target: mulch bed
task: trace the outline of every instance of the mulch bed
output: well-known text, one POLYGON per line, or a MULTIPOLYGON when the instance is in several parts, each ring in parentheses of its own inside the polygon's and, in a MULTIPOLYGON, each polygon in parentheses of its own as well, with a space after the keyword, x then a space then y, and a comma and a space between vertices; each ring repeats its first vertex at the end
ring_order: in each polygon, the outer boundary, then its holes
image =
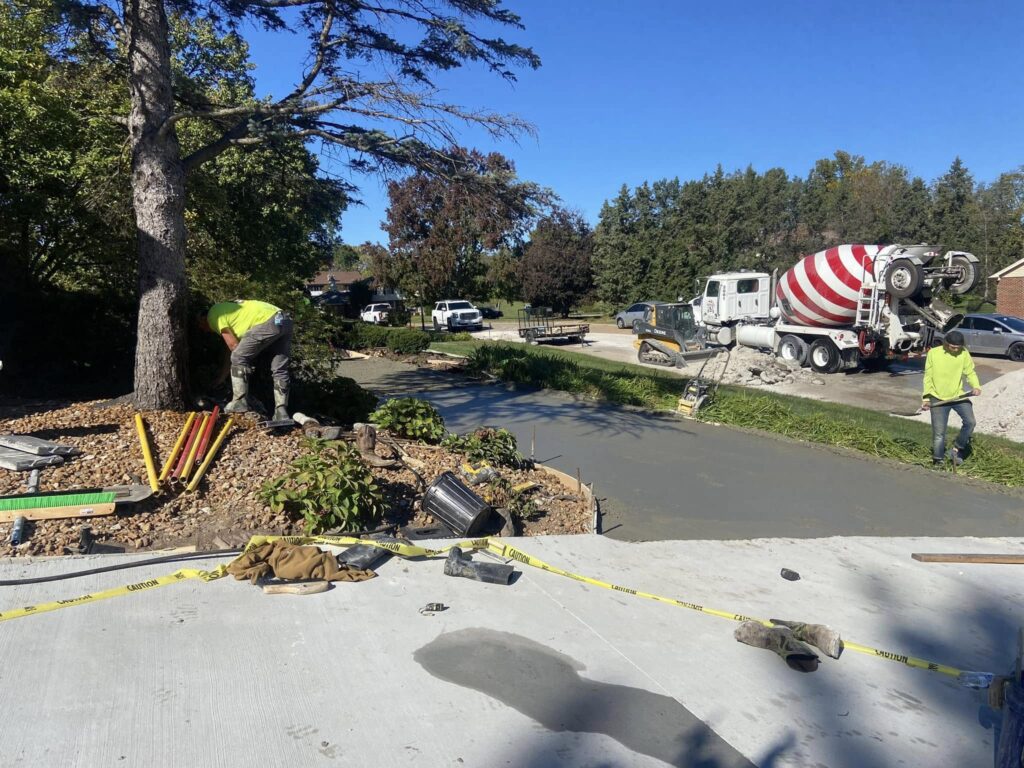
MULTIPOLYGON (((16 548, 10 545, 10 524, 0 523, 0 556, 59 555, 78 546, 81 526, 90 526, 98 542, 125 547, 128 551, 195 545, 200 551, 238 545, 255 532, 266 534, 302 534, 303 519, 274 513, 256 497, 263 483, 284 473, 290 462, 304 451, 304 436, 299 430, 271 436, 258 429, 246 416, 237 422, 196 492, 175 494, 165 491, 131 507, 119 507, 115 515, 85 519, 41 520, 27 524, 28 539, 16 548)), ((0 409, 0 432, 35 436, 78 447, 84 452, 61 466, 42 470, 40 491, 80 489, 134 483, 146 484, 146 474, 131 406, 88 403, 13 406, 0 409)), ((537 482, 540 486, 532 496, 544 513, 536 520, 524 521, 518 533, 523 536, 589 532, 592 515, 588 502, 540 470, 501 470, 512 483, 537 482)), ((407 469, 372 468, 390 505, 385 521, 399 525, 427 526, 435 522, 421 511, 415 475, 407 469)), ((403 443, 402 447, 427 485, 446 470, 457 472, 465 457, 437 447, 403 443)), ((177 412, 144 412, 158 473, 185 422, 185 415, 177 412)), ((0 496, 25 493, 28 474, 0 469, 0 496)), ((386 457, 390 450, 379 443, 377 453, 386 457)))

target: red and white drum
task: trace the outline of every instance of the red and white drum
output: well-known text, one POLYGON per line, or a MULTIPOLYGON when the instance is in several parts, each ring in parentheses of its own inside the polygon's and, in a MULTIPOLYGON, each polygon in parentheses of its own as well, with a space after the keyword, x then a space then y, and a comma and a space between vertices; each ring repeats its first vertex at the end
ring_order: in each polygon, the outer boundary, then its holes
POLYGON ((841 327, 854 323, 862 283, 866 277, 876 277, 876 270, 880 272, 884 259, 874 259, 885 246, 848 244, 827 249, 805 257, 781 277, 776 289, 776 298, 783 317, 788 322, 815 327, 841 327))

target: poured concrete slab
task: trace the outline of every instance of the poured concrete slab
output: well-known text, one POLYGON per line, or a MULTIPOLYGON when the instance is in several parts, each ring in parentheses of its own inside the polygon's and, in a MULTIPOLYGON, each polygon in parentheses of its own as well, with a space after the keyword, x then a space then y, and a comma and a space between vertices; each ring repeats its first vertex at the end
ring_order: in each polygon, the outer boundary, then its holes
MULTIPOLYGON (((993 752, 992 716, 981 693, 962 688, 950 678, 849 651, 812 674, 793 673, 774 654, 735 643, 732 621, 611 591, 527 567, 512 587, 503 587, 443 576, 441 561, 392 560, 369 583, 341 584, 318 596, 268 596, 247 583, 190 581, 128 596, 0 623, 0 708, 4 713, 4 765, 278 766, 283 765, 392 766, 804 766, 987 765, 993 752), (443 602, 449 609, 428 617, 418 611, 429 602, 443 602)), ((1020 551, 1024 540, 833 538, 829 539, 623 543, 591 535, 519 539, 516 546, 554 565, 626 586, 733 612, 829 623, 853 641, 957 666, 1002 671, 1011 661, 1023 589, 1015 566, 921 564, 910 559, 912 551, 1020 551), (779 578, 781 566, 803 575, 796 583, 779 578)), ((0 609, 77 596, 173 571, 165 565, 47 584, 0 588, 0 609)), ((124 560, 126 556, 0 562, 0 579, 49 575, 124 560)))

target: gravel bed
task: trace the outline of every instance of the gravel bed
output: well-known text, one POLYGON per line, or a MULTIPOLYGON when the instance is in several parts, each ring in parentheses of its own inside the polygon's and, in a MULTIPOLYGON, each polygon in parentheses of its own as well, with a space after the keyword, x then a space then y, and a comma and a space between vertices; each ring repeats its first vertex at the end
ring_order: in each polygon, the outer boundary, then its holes
MULTIPOLYGON (((77 546, 82 525, 89 524, 98 542, 125 547, 128 551, 195 545, 200 551, 238 545, 254 533, 289 534, 302 533, 302 519, 274 513, 256 497, 263 483, 284 473, 290 462, 303 452, 304 437, 299 430, 271 436, 258 429, 251 417, 243 416, 236 424, 195 493, 165 491, 133 506, 119 508, 114 515, 81 520, 72 518, 29 522, 27 540, 16 548, 10 545, 10 524, 0 523, 0 556, 58 555, 77 546)), ((31 435, 78 447, 83 453, 41 473, 40 491, 80 489, 145 482, 146 474, 131 406, 91 403, 22 405, 0 408, 0 433, 31 435)), ((592 517, 588 503, 539 470, 502 470, 503 475, 513 483, 539 482, 532 496, 544 513, 536 520, 523 522, 520 535, 588 533, 592 517)), ((421 512, 416 477, 407 469, 373 468, 389 502, 387 522, 402 525, 429 525, 435 522, 421 512)), ((177 412, 147 412, 143 413, 158 471, 184 424, 185 415, 177 412)), ((457 471, 465 457, 437 447, 403 444, 403 448, 427 485, 445 470, 457 471)), ((24 494, 29 474, 0 469, 0 495, 24 494)), ((390 450, 380 443, 377 452, 386 457, 390 450)))

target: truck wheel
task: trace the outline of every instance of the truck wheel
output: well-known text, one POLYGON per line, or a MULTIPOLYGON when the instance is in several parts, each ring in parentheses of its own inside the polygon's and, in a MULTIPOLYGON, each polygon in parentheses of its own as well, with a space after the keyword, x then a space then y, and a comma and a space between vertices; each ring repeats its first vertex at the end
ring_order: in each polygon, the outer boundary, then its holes
POLYGON ((908 298, 916 294, 922 286, 923 278, 921 267, 909 259, 900 258, 893 261, 889 266, 886 276, 886 283, 885 288, 888 293, 897 298, 908 298))
POLYGON ((809 350, 808 346, 804 340, 797 336, 789 334, 783 337, 780 342, 778 356, 788 362, 798 363, 802 367, 807 365, 807 359, 809 350))
POLYGON ((959 256, 953 256, 951 261, 952 265, 958 272, 958 276, 951 282, 946 285, 950 292, 956 295, 963 295, 970 291, 976 284, 978 275, 977 265, 966 257, 957 255, 959 256))
POLYGON ((436 331, 440 331, 441 327, 436 318, 432 318, 433 329, 436 331))
POLYGON ((1018 362, 1024 362, 1024 342, 1017 342, 1010 346, 1007 353, 1009 359, 1018 362))
POLYGON ((841 364, 841 357, 839 351, 833 343, 827 339, 817 339, 811 344, 809 352, 809 359, 811 367, 815 372, 828 374, 836 372, 839 368, 841 364))

